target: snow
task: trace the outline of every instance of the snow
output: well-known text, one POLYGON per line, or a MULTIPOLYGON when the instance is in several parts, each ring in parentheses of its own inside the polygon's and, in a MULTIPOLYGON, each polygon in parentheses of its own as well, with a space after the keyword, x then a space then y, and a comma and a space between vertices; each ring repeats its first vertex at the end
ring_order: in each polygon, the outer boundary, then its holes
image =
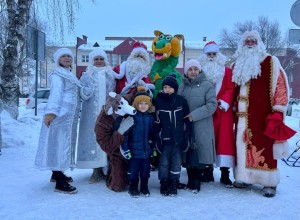
MULTIPOLYGON (((286 219, 293 220, 300 219, 300 181, 299 168, 287 166, 283 161, 279 161, 279 167, 281 174, 281 182, 277 188, 277 195, 273 198, 266 198, 261 195, 261 186, 254 186, 245 189, 225 188, 219 183, 220 171, 216 168, 214 172, 216 182, 203 184, 199 194, 193 194, 187 191, 179 190, 177 197, 162 197, 159 192, 159 183, 156 170, 152 172, 149 184, 151 196, 147 197, 131 198, 127 192, 118 193, 108 190, 103 180, 97 184, 89 184, 88 180, 93 170, 76 169, 65 173, 72 176, 74 180, 73 185, 78 188, 78 194, 70 195, 54 192, 54 183, 49 182, 51 171, 40 171, 34 167, 34 161, 42 118, 42 106, 38 112, 38 116, 34 116, 34 111, 21 106, 18 120, 12 119, 6 111, 2 112, 2 127, 3 145, 0 160, 1 171, 0 176, 0 219, 24 219, 28 220, 35 219, 118 219, 162 219, 166 220, 187 219, 244 219, 264 219, 269 220, 286 219)), ((299 117, 286 117, 286 124, 298 132, 294 137, 289 140, 291 153, 296 147, 296 143, 300 138, 299 117)), ((182 169, 181 182, 186 183, 187 179, 186 170, 182 169)))

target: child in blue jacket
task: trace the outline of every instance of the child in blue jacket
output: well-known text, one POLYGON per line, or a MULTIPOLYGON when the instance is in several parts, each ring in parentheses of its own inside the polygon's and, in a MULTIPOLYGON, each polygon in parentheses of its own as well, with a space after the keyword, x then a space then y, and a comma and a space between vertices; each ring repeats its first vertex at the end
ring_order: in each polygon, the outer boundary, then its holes
POLYGON ((151 99, 144 87, 140 86, 137 93, 136 93, 133 105, 136 108, 137 112, 133 117, 134 119, 134 124, 131 130, 125 135, 125 139, 121 147, 121 152, 126 159, 129 159, 128 177, 129 181, 129 194, 133 197, 137 197, 141 194, 144 196, 149 196, 150 194, 148 187, 148 180, 150 176, 150 158, 155 151, 153 143, 154 135, 154 115, 150 113, 152 105, 151 99), (140 181, 140 192, 138 186, 140 181))

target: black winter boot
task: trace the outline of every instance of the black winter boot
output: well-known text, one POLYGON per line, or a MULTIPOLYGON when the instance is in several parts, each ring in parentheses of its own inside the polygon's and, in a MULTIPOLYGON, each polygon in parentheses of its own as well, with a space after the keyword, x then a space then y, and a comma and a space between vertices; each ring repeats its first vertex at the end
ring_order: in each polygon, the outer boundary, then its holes
POLYGON ((69 182, 73 182, 73 181, 72 177, 70 177, 66 175, 61 171, 52 171, 52 176, 51 174, 50 182, 56 182, 56 179, 58 174, 56 173, 60 173, 61 176, 61 173, 69 184, 69 182))
POLYGON ((187 169, 188 181, 187 185, 185 189, 190 190, 194 189, 195 188, 194 183, 195 183, 194 178, 195 178, 195 174, 194 170, 196 169, 188 168, 187 169))
POLYGON ((140 191, 142 195, 146 197, 150 196, 150 193, 148 187, 148 178, 142 178, 141 181, 140 191))
POLYGON ((76 187, 71 186, 67 181, 66 177, 65 176, 62 172, 58 171, 53 171, 54 176, 55 174, 56 182, 55 191, 58 192, 60 192, 68 194, 73 194, 77 193, 77 191, 76 187))
POLYGON ((165 179, 162 179, 160 182, 161 186, 160 187, 160 192, 162 196, 168 196, 169 194, 169 180, 165 179))
POLYGON ((225 167, 221 167, 220 169, 221 171, 221 175, 220 182, 225 185, 226 188, 232 188, 233 186, 232 182, 229 177, 229 168, 225 167))
POLYGON ((138 189, 138 184, 139 180, 137 179, 135 180, 131 180, 130 182, 129 189, 128 193, 129 193, 131 197, 139 197, 140 195, 140 193, 138 189))
POLYGON ((196 169, 195 172, 194 184, 194 188, 193 188, 192 192, 195 194, 199 193, 201 189, 201 177, 203 174, 203 170, 201 169, 196 169))
POLYGON ((169 195, 172 196, 176 196, 177 194, 177 186, 179 182, 178 180, 171 180, 170 183, 170 188, 169 195))
POLYGON ((214 170, 213 166, 209 166, 205 168, 203 172, 203 175, 201 179, 202 182, 214 182, 213 170, 214 170))

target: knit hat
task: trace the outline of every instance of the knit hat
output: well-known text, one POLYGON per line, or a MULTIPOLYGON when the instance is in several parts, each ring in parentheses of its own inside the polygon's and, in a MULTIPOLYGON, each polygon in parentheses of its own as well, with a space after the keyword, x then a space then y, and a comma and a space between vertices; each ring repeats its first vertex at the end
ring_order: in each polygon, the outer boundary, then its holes
POLYGON ((197 67, 201 73, 201 66, 198 60, 194 59, 190 59, 192 60, 188 60, 185 64, 184 69, 184 74, 187 75, 188 69, 191 67, 197 67))
POLYGON ((138 108, 138 104, 143 101, 148 103, 149 107, 149 109, 152 105, 151 97, 149 95, 146 91, 146 90, 144 86, 139 86, 137 89, 138 91, 135 96, 133 103, 133 105, 137 110, 138 108))
POLYGON ((209 41, 211 42, 206 43, 206 46, 205 44, 203 51, 204 49, 204 53, 206 53, 215 52, 215 53, 219 52, 219 46, 213 41, 209 41))
POLYGON ((162 81, 162 86, 163 88, 166 84, 167 85, 171 87, 175 90, 175 92, 177 91, 179 86, 177 81, 176 79, 176 75, 173 73, 171 73, 171 74, 164 78, 163 83, 162 81))
POLYGON ((72 51, 68 48, 62 48, 58 49, 54 54, 53 57, 54 61, 57 65, 58 67, 59 65, 59 61, 60 57, 64 56, 62 55, 67 55, 71 56, 72 60, 72 62, 74 61, 74 57, 72 51))

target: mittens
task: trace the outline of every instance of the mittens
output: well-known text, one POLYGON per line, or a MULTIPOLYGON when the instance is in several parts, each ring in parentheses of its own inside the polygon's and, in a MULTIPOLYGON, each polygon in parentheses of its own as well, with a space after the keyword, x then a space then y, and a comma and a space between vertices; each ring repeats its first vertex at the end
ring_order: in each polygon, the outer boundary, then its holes
POLYGON ((131 156, 131 152, 128 148, 128 150, 123 150, 121 146, 120 147, 120 151, 123 157, 128 160, 131 159, 132 155, 131 156))

